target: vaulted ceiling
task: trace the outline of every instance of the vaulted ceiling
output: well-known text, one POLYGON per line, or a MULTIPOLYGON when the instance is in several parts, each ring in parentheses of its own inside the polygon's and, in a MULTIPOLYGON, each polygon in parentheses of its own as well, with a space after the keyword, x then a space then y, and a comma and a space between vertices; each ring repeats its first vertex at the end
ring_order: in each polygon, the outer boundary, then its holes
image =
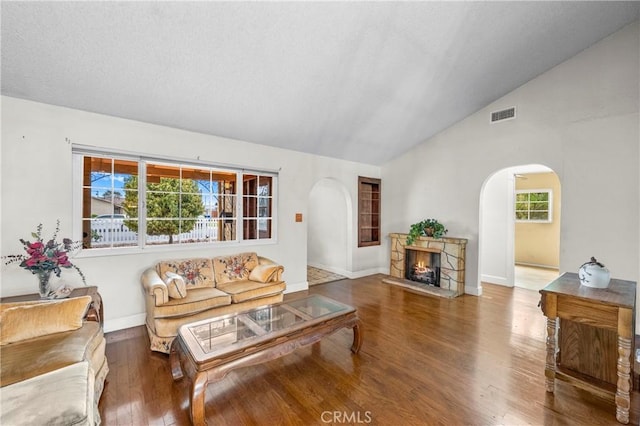
POLYGON ((1 94, 10 96, 289 149, 372 164, 383 164, 640 17, 639 2, 205 2, 1 2, 1 94))

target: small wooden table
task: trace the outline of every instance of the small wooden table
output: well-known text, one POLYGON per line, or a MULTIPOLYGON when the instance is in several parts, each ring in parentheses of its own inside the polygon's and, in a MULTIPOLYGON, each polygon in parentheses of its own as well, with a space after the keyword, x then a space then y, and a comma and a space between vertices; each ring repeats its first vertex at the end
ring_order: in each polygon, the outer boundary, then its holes
POLYGON ((541 308, 547 318, 546 362, 545 366, 546 388, 547 392, 554 392, 555 378, 559 379, 603 397, 613 398, 616 406, 616 418, 620 423, 627 424, 629 420, 630 397, 632 388, 632 351, 635 335, 634 327, 635 319, 636 282, 612 279, 607 289, 599 289, 587 287, 580 284, 577 273, 565 273, 541 290, 541 308))
MULTIPOLYGON (((104 320, 104 309, 101 297, 96 286, 86 286, 82 287, 74 288, 69 295, 68 298, 88 295, 92 297, 92 301, 85 317, 86 320, 98 322, 102 324, 104 320)), ((34 294, 29 294, 14 296, 0 298, 0 303, 10 303, 40 300, 50 300, 48 299, 41 299, 39 294, 33 293, 34 294)), ((62 300, 60 299, 50 299, 53 300, 62 300)))
POLYGON ((206 424, 204 408, 205 404, 205 393, 208 383, 220 380, 235 368, 254 365, 281 357, 300 347, 315 343, 325 336, 343 328, 352 328, 354 336, 351 352, 358 353, 362 343, 360 324, 355 308, 319 295, 314 295, 309 297, 262 307, 234 314, 216 317, 182 326, 172 344, 170 354, 170 360, 173 379, 180 380, 185 372, 191 381, 190 406, 190 417, 193 424, 198 426, 206 424))

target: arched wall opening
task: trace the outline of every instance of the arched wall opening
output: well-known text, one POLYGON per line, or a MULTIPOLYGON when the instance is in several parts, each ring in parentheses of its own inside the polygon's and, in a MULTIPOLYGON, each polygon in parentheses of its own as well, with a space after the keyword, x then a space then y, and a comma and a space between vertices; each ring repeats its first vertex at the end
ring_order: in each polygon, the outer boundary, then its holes
POLYGON ((323 178, 314 184, 309 194, 307 254, 307 264, 322 269, 346 276, 350 276, 352 267, 351 248, 353 244, 352 203, 347 188, 338 180, 331 178, 323 178))
MULTIPOLYGON (((541 269, 558 270, 560 263, 561 193, 559 178, 553 170, 546 166, 537 164, 510 167, 496 171, 486 179, 482 186, 480 197, 479 250, 479 263, 478 286, 480 290, 483 282, 513 287, 516 283, 516 264, 541 269), (516 191, 524 195, 529 192, 537 193, 549 191, 549 220, 516 220, 516 191)), ((542 210, 544 203, 540 203, 541 207, 530 204, 542 210)))

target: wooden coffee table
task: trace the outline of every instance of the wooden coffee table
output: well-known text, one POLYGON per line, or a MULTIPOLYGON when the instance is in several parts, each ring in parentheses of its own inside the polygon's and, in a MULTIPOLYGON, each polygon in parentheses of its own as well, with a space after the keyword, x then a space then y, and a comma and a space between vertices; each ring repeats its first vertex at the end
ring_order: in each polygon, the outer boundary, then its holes
POLYGON ((344 328, 352 328, 354 337, 351 352, 358 353, 362 343, 362 334, 355 308, 319 295, 313 295, 305 298, 261 307, 243 312, 211 318, 182 326, 172 344, 170 354, 170 360, 173 379, 178 380, 186 374, 191 381, 190 404, 190 417, 194 426, 206 424, 204 409, 205 403, 205 391, 208 384, 222 379, 233 369, 257 364, 275 359, 290 353, 296 349, 316 342, 325 336, 344 328))

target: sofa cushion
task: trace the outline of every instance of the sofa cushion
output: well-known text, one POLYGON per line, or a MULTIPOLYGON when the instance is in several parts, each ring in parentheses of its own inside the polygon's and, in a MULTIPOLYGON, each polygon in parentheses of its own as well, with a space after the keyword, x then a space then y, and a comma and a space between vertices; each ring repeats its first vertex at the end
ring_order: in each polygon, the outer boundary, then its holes
POLYGON ((250 252, 248 253, 241 253, 236 255, 215 257, 213 260, 213 265, 215 276, 216 285, 218 285, 230 282, 247 280, 251 272, 258 264, 258 255, 254 252, 250 252))
POLYGON ((57 369, 85 360, 90 360, 92 370, 97 371, 105 361, 105 340, 100 324, 89 320, 79 329, 60 333, 56 333, 14 343, 8 345, 0 346, 0 386, 2 387, 57 369))
POLYGON ((154 312, 154 317, 159 318, 181 317, 190 315, 217 307, 231 304, 231 296, 215 288, 206 287, 208 288, 195 288, 188 291, 186 297, 181 299, 171 299, 166 303, 160 306, 155 307, 154 312))
POLYGON ((238 281, 225 283, 218 286, 219 289, 231 295, 233 303, 240 303, 248 300, 255 299, 283 292, 286 286, 284 282, 262 283, 255 281, 244 280, 242 281, 238 281))
POLYGON ((83 297, 46 301, 8 307, 4 306, 0 314, 0 346, 45 335, 79 329, 83 324, 83 319, 92 300, 91 296, 81 296, 83 297))
POLYGON ((147 329, 150 337, 152 350, 169 353, 171 343, 178 332, 178 328, 186 324, 222 315, 232 314, 261 306, 282 302, 283 298, 283 293, 277 293, 274 295, 246 301, 241 304, 231 304, 224 306, 220 306, 213 310, 205 311, 186 317, 160 318, 154 318, 151 323, 147 323, 147 329))
POLYGON ((160 277, 165 277, 166 272, 171 272, 182 276, 185 282, 187 290, 194 288, 207 287, 215 287, 215 284, 211 259, 201 258, 196 258, 192 259, 182 259, 162 261, 157 266, 157 272, 160 277))
POLYGON ((167 271, 165 274, 165 278, 164 282, 166 283, 169 297, 176 299, 180 299, 185 298, 187 294, 186 285, 183 277, 173 272, 167 271))
POLYGON ((263 283, 270 281, 281 266, 274 264, 260 264, 255 267, 251 272, 248 278, 251 281, 255 281, 263 283))
POLYGON ((0 424, 16 426, 23 425, 95 425, 100 423, 99 415, 94 404, 94 377, 87 362, 79 362, 14 384, 3 388, 0 397, 2 409, 0 413, 0 424))

